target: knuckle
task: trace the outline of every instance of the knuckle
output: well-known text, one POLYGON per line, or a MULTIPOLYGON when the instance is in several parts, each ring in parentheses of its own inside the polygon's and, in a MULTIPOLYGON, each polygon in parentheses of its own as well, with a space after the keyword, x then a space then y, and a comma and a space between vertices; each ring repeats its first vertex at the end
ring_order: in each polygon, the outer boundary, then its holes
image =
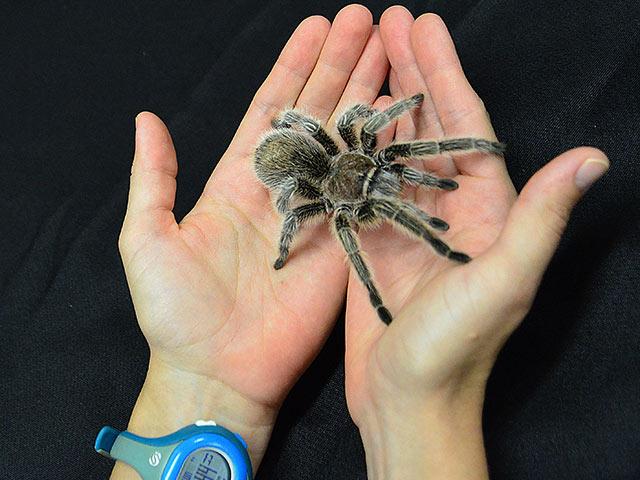
POLYGON ((118 238, 118 248, 121 255, 123 257, 129 256, 134 249, 136 248, 137 240, 139 236, 132 219, 125 216, 118 238))
POLYGON ((511 317, 519 321, 530 309, 537 289, 539 284, 539 278, 532 272, 524 268, 522 262, 513 259, 506 255, 499 258, 496 267, 491 269, 491 274, 484 279, 489 291, 503 299, 505 310, 509 312, 511 317))
POLYGON ((130 247, 130 235, 128 230, 126 226, 123 226, 120 232, 118 239, 118 248, 121 254, 125 254, 125 253, 130 247))
POLYGON ((118 238, 118 249, 122 260, 125 265, 133 263, 141 253, 148 250, 150 243, 154 241, 153 235, 134 228, 126 221, 125 221, 118 238))
POLYGON ((537 288, 537 283, 531 279, 523 279, 522 281, 510 286, 509 293, 504 296, 508 299, 508 308, 514 318, 516 318, 518 321, 527 314, 531 307, 534 299, 537 288))
POLYGON ((474 100, 477 104, 477 110, 481 112, 488 118, 489 118, 489 114, 486 107, 485 103, 474 91, 474 100))

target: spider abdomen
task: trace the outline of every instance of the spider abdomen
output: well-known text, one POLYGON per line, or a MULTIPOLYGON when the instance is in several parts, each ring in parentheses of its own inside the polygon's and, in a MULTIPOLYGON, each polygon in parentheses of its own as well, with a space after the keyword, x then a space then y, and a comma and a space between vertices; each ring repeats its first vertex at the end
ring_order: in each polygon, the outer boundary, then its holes
POLYGON ((285 181, 292 178, 305 181, 317 188, 329 172, 331 158, 321 146, 308 136, 290 129, 280 129, 268 133, 257 148, 255 155, 255 170, 258 178, 270 188, 277 189, 283 185, 285 181))

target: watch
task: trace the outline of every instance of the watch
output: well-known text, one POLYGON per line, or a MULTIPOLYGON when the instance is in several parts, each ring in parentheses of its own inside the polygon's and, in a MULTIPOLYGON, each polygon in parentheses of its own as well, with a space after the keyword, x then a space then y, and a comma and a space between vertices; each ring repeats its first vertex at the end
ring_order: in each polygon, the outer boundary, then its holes
POLYGON ((103 427, 96 438, 95 451, 111 459, 123 461, 133 467, 141 476, 143 480, 252 480, 252 469, 246 443, 239 435, 228 430, 212 421, 199 420, 194 424, 185 427, 169 435, 157 438, 145 438, 126 431, 121 432, 109 426, 103 427))

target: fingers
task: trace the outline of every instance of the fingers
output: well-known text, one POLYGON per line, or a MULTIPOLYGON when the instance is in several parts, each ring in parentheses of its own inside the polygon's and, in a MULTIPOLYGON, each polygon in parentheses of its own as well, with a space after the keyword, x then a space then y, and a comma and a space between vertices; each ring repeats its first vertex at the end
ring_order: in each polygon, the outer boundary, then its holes
POLYGON ((135 224, 137 229, 141 229, 147 232, 162 232, 176 223, 172 212, 175 200, 177 167, 176 154, 171 137, 164 123, 155 115, 149 112, 142 112, 136 118, 135 152, 131 175, 129 197, 125 221, 125 225, 135 224))
POLYGON ((491 254, 504 259, 515 278, 524 279, 538 283, 556 249, 561 236, 564 231, 572 209, 588 187, 608 169, 609 163, 605 155, 599 150, 589 147, 581 147, 566 152, 554 159, 535 174, 525 186, 509 214, 506 224, 497 242, 492 248, 491 254))
POLYGON ((360 5, 350 5, 339 11, 335 18, 317 63, 307 83, 296 102, 296 106, 324 122, 330 118, 364 49, 372 29, 372 16, 368 9, 360 5))
POLYGON ((479 134, 484 137, 494 138, 494 133, 484 111, 483 104, 466 79, 457 55, 454 44, 444 23, 440 17, 434 14, 424 14, 417 19, 411 31, 411 41, 419 67, 430 91, 440 120, 447 135, 454 135, 462 132, 479 134))
MULTIPOLYGON (((419 67, 418 63, 411 41, 411 31, 414 24, 413 16, 405 7, 395 6, 385 10, 380 20, 380 27, 384 45, 391 65, 390 88, 392 94, 396 100, 407 97, 419 92, 424 94, 425 98, 419 110, 408 115, 404 115, 399 119, 396 131, 399 140, 412 140, 418 138, 441 138, 446 134, 441 126, 431 93, 419 67)), ((452 177, 457 175, 458 171, 451 157, 447 155, 443 155, 421 160, 423 167, 432 171, 441 176, 452 177)))
POLYGON ((403 93, 403 98, 419 93, 423 93, 425 98, 416 117, 418 121, 415 126, 417 137, 437 137, 442 135, 435 109, 426 83, 418 66, 411 44, 411 28, 414 22, 413 15, 403 6, 394 6, 385 11, 380 20, 380 29, 386 52, 398 86, 403 93))
POLYGON ((388 70, 388 62, 378 27, 374 25, 366 45, 351 75, 335 110, 328 122, 329 128, 333 125, 340 114, 350 106, 357 103, 372 104, 377 97, 386 77, 388 70))
POLYGON ((320 16, 314 16, 306 19, 298 26, 285 46, 270 73, 254 97, 245 116, 238 129, 224 159, 220 163, 220 167, 224 168, 224 160, 251 155, 260 134, 270 127, 272 118, 283 109, 293 105, 305 86, 315 66, 330 29, 330 24, 328 20, 320 16))
MULTIPOLYGON (((426 82, 444 133, 447 137, 466 136, 475 136, 492 140, 496 139, 494 132, 483 104, 466 79, 457 55, 454 44, 442 19, 434 14, 424 14, 417 19, 411 30, 411 41, 419 69, 426 82)), ((456 166, 464 173, 480 176, 491 176, 504 170, 504 163, 501 157, 489 155, 465 155, 455 157, 456 166)))

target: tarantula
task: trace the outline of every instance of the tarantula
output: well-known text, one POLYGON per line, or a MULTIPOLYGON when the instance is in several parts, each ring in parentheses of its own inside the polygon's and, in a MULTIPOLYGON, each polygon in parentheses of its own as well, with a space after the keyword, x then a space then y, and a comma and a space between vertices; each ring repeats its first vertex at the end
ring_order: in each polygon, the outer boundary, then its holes
POLYGON ((459 186, 454 180, 439 178, 395 162, 397 158, 419 157, 455 151, 479 151, 502 155, 504 144, 477 138, 459 138, 425 141, 397 142, 377 151, 377 133, 397 117, 422 103, 425 96, 418 94, 394 104, 384 111, 378 111, 369 105, 357 104, 345 111, 336 122, 338 131, 348 150, 343 152, 318 121, 295 109, 285 110, 272 122, 274 129, 265 134, 255 152, 255 170, 258 178, 270 189, 279 194, 276 203, 277 210, 285 216, 279 242, 279 255, 274 264, 275 269, 282 269, 289 254, 289 248, 296 233, 302 224, 316 216, 333 214, 335 233, 344 248, 360 279, 368 291, 370 300, 380 319, 387 325, 392 321, 392 316, 384 304, 361 254, 357 237, 353 224, 372 225, 384 220, 394 222, 412 234, 428 242, 437 253, 457 262, 466 263, 471 258, 464 253, 453 250, 430 230, 446 231, 449 227, 444 220, 430 216, 412 204, 400 199, 402 183, 445 190, 455 190, 459 186), (294 199, 309 201, 294 207, 290 205, 294 199), (358 134, 356 124, 364 122, 358 134))

